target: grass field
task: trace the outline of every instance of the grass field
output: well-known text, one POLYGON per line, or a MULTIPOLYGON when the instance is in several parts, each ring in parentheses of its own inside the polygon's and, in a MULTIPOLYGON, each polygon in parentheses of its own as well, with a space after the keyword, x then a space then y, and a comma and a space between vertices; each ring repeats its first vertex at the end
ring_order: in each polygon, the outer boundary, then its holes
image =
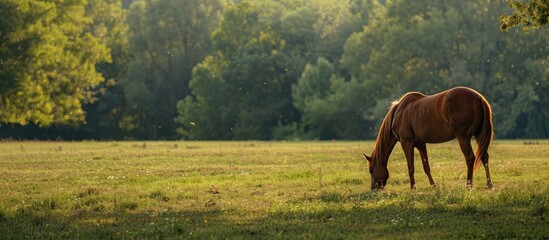
POLYGON ((373 193, 369 192, 369 176, 362 153, 371 153, 373 142, 179 142, 0 142, 0 238, 5 239, 170 239, 174 238, 219 239, 259 238, 264 239, 330 239, 377 238, 392 239, 461 238, 490 239, 513 238, 549 238, 549 142, 495 141, 490 149, 492 177, 496 188, 486 190, 483 168, 475 175, 473 190, 465 189, 465 163, 456 142, 428 146, 432 171, 437 187, 431 188, 420 164, 416 159, 416 190, 409 190, 406 162, 398 146, 389 160, 390 179, 384 191, 373 193), (219 193, 209 193, 213 184, 219 193))

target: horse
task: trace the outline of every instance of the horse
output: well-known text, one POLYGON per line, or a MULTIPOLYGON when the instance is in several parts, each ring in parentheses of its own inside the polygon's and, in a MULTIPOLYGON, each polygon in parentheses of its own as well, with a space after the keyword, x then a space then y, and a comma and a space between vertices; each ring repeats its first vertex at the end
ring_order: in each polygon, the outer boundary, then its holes
POLYGON ((481 94, 471 88, 463 87, 457 87, 432 95, 427 95, 417 92, 408 92, 397 101, 393 102, 381 125, 372 154, 368 156, 363 154, 368 163, 371 177, 371 191, 382 189, 386 186, 389 175, 387 165, 389 157, 397 142, 401 145, 406 158, 411 189, 415 189, 414 166, 414 148, 418 149, 422 162, 424 171, 429 179, 431 186, 435 186, 430 170, 426 146, 427 143, 441 143, 456 139, 464 156, 467 167, 467 188, 471 188, 473 184, 473 176, 482 161, 486 174, 487 188, 493 188, 488 164, 489 158, 488 149, 494 137, 491 106, 481 94), (477 150, 475 155, 470 143, 473 136, 477 143, 477 150))

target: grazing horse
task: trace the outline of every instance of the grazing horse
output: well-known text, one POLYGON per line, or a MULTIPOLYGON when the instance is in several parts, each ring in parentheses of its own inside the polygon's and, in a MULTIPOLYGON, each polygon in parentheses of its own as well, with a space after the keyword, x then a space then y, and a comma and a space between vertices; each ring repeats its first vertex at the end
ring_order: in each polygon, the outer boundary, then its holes
POLYGON ((419 150, 423 167, 431 185, 435 185, 430 172, 426 147, 426 143, 443 143, 457 138, 467 166, 467 188, 472 187, 472 181, 473 174, 482 162, 485 169, 488 189, 493 187, 488 166, 489 155, 487 151, 493 137, 492 109, 486 99, 475 90, 464 87, 457 87, 436 94, 427 96, 417 92, 411 92, 406 94, 397 101, 393 103, 385 117, 378 134, 374 150, 371 156, 364 154, 369 164, 369 171, 371 175, 371 190, 383 189, 389 177, 389 172, 387 168, 388 158, 397 142, 400 143, 406 157, 411 188, 415 189, 414 168, 414 147, 419 150), (475 157, 471 144, 471 140, 474 135, 478 146, 475 157))

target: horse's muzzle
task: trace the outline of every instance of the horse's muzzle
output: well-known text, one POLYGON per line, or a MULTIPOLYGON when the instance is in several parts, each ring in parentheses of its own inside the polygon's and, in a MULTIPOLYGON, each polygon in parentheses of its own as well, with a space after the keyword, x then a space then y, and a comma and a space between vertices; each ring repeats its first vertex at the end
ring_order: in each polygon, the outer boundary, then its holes
POLYGON ((382 180, 377 180, 373 181, 371 188, 372 191, 383 190, 385 185, 384 181, 382 180))

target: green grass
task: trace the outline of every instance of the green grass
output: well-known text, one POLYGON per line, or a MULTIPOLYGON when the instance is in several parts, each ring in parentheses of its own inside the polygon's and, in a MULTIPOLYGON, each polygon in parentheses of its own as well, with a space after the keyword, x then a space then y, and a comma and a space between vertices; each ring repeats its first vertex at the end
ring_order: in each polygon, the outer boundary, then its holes
POLYGON ((371 153, 373 142, 180 142, 0 142, 0 235, 2 239, 170 239, 177 238, 220 239, 258 238, 265 239, 321 239, 378 238, 389 239, 464 238, 487 239, 516 238, 546 238, 549 234, 549 141, 541 141, 534 145, 519 141, 496 141, 490 149, 492 177, 496 188, 486 190, 483 168, 475 175, 473 190, 465 189, 465 163, 456 142, 428 146, 431 168, 437 187, 431 188, 420 164, 416 159, 416 190, 409 190, 406 162, 398 146, 389 160, 390 179, 384 191, 373 193, 369 192, 369 178, 362 152, 371 153), (213 184, 220 194, 209 193, 213 184))

